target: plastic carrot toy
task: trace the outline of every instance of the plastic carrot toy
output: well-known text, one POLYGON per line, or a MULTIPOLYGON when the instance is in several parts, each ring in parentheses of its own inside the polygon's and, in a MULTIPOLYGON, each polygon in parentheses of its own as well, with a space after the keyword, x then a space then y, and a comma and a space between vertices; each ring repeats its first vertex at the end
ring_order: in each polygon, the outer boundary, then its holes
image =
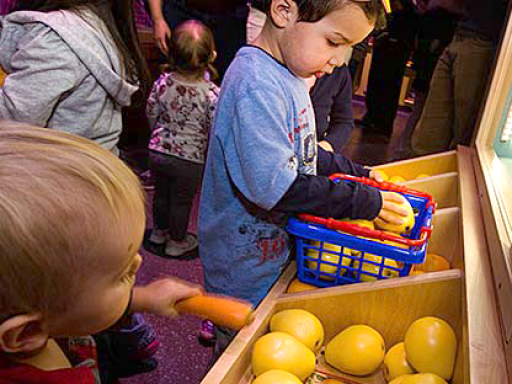
POLYGON ((250 324, 253 319, 253 306, 248 302, 241 300, 219 296, 211 295, 199 295, 181 301, 176 304, 176 308, 180 314, 189 314, 204 318, 207 318, 217 325, 227 327, 234 330, 238 330, 246 325, 250 324))

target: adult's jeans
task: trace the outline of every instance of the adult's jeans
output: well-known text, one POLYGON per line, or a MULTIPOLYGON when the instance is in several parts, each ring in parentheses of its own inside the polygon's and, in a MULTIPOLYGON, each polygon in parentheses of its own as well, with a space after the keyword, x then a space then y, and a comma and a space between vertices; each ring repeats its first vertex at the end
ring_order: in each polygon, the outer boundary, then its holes
POLYGON ((496 49, 496 45, 492 42, 475 36, 467 35, 457 32, 452 42, 443 52, 436 66, 423 112, 412 139, 412 147, 416 155, 424 155, 456 148, 457 144, 470 145, 481 104, 485 93, 487 84, 492 75, 491 70, 496 49))

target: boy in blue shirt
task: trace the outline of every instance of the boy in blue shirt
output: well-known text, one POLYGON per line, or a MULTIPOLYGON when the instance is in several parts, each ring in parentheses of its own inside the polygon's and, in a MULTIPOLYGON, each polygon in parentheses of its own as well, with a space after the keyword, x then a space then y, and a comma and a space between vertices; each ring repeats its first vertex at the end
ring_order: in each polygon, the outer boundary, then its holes
MULTIPOLYGON (((390 212, 405 216, 406 212, 397 205, 401 198, 373 188, 353 183, 332 183, 327 176, 336 172, 373 177, 372 172, 338 154, 330 153, 317 146, 314 115, 305 79, 314 75, 318 78, 343 64, 346 49, 364 39, 384 12, 380 1, 333 0, 320 2, 312 0, 261 0, 258 8, 266 11, 267 21, 260 35, 251 46, 242 48, 229 68, 222 84, 214 126, 211 133, 203 184, 198 228, 199 248, 207 291, 234 296, 251 301, 255 306, 263 299, 280 274, 290 255, 290 240, 284 228, 289 214, 307 213, 336 218, 380 219, 396 223, 402 222, 390 212)), ((217 354, 223 346, 217 345, 217 354)))

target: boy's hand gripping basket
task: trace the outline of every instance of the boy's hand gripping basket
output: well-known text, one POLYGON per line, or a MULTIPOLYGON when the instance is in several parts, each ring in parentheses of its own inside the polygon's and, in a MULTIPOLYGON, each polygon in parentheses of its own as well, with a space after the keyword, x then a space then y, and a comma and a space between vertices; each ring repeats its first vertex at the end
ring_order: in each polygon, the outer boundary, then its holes
POLYGON ((408 235, 399 235, 368 228, 348 222, 305 214, 289 220, 287 228, 288 232, 295 236, 297 259, 298 277, 301 281, 321 287, 326 287, 350 283, 365 282, 408 275, 413 264, 424 263, 428 240, 432 230, 432 218, 437 206, 431 195, 425 193, 387 182, 380 183, 366 178, 340 174, 329 177, 336 182, 359 182, 386 191, 398 192, 408 200, 415 213, 415 226, 408 235))

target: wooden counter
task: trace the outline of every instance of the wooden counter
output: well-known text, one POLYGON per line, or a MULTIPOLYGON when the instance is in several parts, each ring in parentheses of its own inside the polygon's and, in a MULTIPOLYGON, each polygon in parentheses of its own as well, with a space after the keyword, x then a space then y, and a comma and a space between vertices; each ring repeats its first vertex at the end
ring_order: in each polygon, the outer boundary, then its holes
MULTIPOLYGON (((390 175, 400 175, 410 180, 403 184, 417 187, 432 194, 443 202, 434 219, 434 232, 429 242, 429 250, 444 255, 451 263, 454 269, 411 277, 398 278, 381 281, 348 285, 294 294, 285 294, 286 287, 295 275, 295 266, 291 264, 256 311, 256 319, 254 323, 242 330, 204 379, 203 384, 231 384, 251 382, 250 356, 254 344, 258 338, 267 332, 270 319, 275 312, 290 308, 303 308, 315 314, 324 324, 327 342, 345 327, 354 324, 367 324, 379 330, 385 339, 387 348, 402 340, 409 324, 421 317, 431 315, 442 318, 450 323, 458 336, 459 344, 456 367, 452 383, 499 384, 510 383, 507 373, 504 347, 502 338, 487 242, 475 176, 472 150, 461 146, 458 150, 379 166, 390 175), (418 173, 428 173, 431 177, 415 180, 418 173)), ((372 376, 363 378, 348 377, 361 383, 386 383, 379 371, 372 376)), ((321 370, 329 370, 320 357, 317 367, 321 370)), ((347 376, 336 372, 340 376, 347 376)))

